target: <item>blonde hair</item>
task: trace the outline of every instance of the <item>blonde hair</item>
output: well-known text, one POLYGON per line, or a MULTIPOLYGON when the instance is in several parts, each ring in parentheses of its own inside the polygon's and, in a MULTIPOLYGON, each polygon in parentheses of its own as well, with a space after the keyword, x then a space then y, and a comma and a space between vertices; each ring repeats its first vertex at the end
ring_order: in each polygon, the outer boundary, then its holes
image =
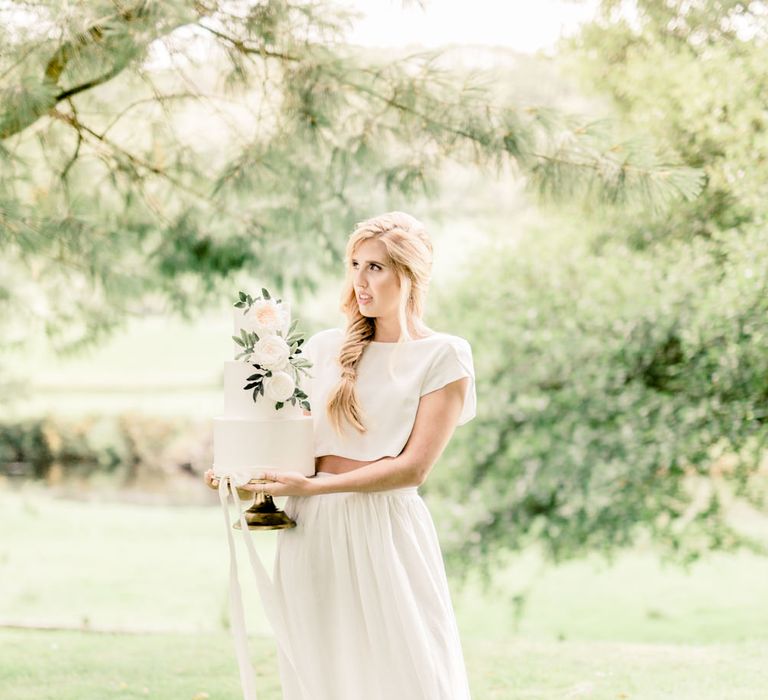
POLYGON ((337 359, 341 370, 341 381, 330 394, 326 407, 329 420, 338 434, 342 434, 342 425, 345 420, 361 433, 367 432, 364 416, 355 391, 357 368, 365 348, 373 339, 375 332, 375 320, 365 316, 360 312, 352 275, 351 261, 359 245, 365 240, 379 239, 386 248, 389 262, 400 281, 398 316, 401 333, 396 345, 412 339, 409 330, 409 321, 418 335, 427 335, 431 332, 422 321, 428 287, 431 280, 433 247, 423 223, 405 212, 394 211, 371 218, 358 224, 348 240, 345 253, 346 280, 341 295, 340 308, 347 318, 346 331, 337 359))

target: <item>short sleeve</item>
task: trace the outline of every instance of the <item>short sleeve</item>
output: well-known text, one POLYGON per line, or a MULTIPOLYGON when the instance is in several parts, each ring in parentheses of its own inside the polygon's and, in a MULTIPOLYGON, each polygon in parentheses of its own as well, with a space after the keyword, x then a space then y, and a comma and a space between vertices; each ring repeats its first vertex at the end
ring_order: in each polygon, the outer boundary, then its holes
POLYGON ((471 347, 468 341, 456 336, 438 350, 430 366, 423 381, 420 393, 421 396, 441 388, 447 384, 463 377, 470 377, 466 391, 461 412, 456 425, 463 425, 476 416, 476 395, 474 367, 471 347))

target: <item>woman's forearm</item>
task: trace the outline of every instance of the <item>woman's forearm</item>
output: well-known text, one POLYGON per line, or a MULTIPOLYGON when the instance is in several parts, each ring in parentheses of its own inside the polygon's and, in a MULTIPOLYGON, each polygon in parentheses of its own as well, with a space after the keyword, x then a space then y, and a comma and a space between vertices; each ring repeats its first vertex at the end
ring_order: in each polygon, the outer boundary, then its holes
POLYGON ((421 485, 418 468, 401 455, 396 457, 385 457, 364 466, 356 468, 348 472, 336 475, 331 478, 320 477, 311 479, 314 494, 355 491, 360 492, 372 492, 421 485))

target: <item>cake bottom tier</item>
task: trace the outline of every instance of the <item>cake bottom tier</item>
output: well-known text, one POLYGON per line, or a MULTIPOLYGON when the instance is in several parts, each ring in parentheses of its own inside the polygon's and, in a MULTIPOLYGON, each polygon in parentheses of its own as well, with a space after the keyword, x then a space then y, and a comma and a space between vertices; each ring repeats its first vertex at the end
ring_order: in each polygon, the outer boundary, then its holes
POLYGON ((265 468, 274 471, 297 471, 307 476, 313 476, 315 472, 313 424, 312 416, 303 416, 295 418, 276 420, 261 420, 245 418, 217 417, 213 418, 213 434, 214 474, 218 476, 237 476, 236 482, 243 483, 265 468))

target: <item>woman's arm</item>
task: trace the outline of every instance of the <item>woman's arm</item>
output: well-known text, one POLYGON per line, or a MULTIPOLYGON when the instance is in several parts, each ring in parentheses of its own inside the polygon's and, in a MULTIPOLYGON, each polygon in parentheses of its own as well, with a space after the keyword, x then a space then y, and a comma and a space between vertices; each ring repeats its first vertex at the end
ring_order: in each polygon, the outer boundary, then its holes
POLYGON ((311 479, 313 494, 354 491, 369 492, 421 485, 446 447, 453 433, 461 411, 469 377, 463 377, 421 397, 411 434, 401 453, 396 457, 385 457, 346 473, 340 474, 331 479, 311 479))

